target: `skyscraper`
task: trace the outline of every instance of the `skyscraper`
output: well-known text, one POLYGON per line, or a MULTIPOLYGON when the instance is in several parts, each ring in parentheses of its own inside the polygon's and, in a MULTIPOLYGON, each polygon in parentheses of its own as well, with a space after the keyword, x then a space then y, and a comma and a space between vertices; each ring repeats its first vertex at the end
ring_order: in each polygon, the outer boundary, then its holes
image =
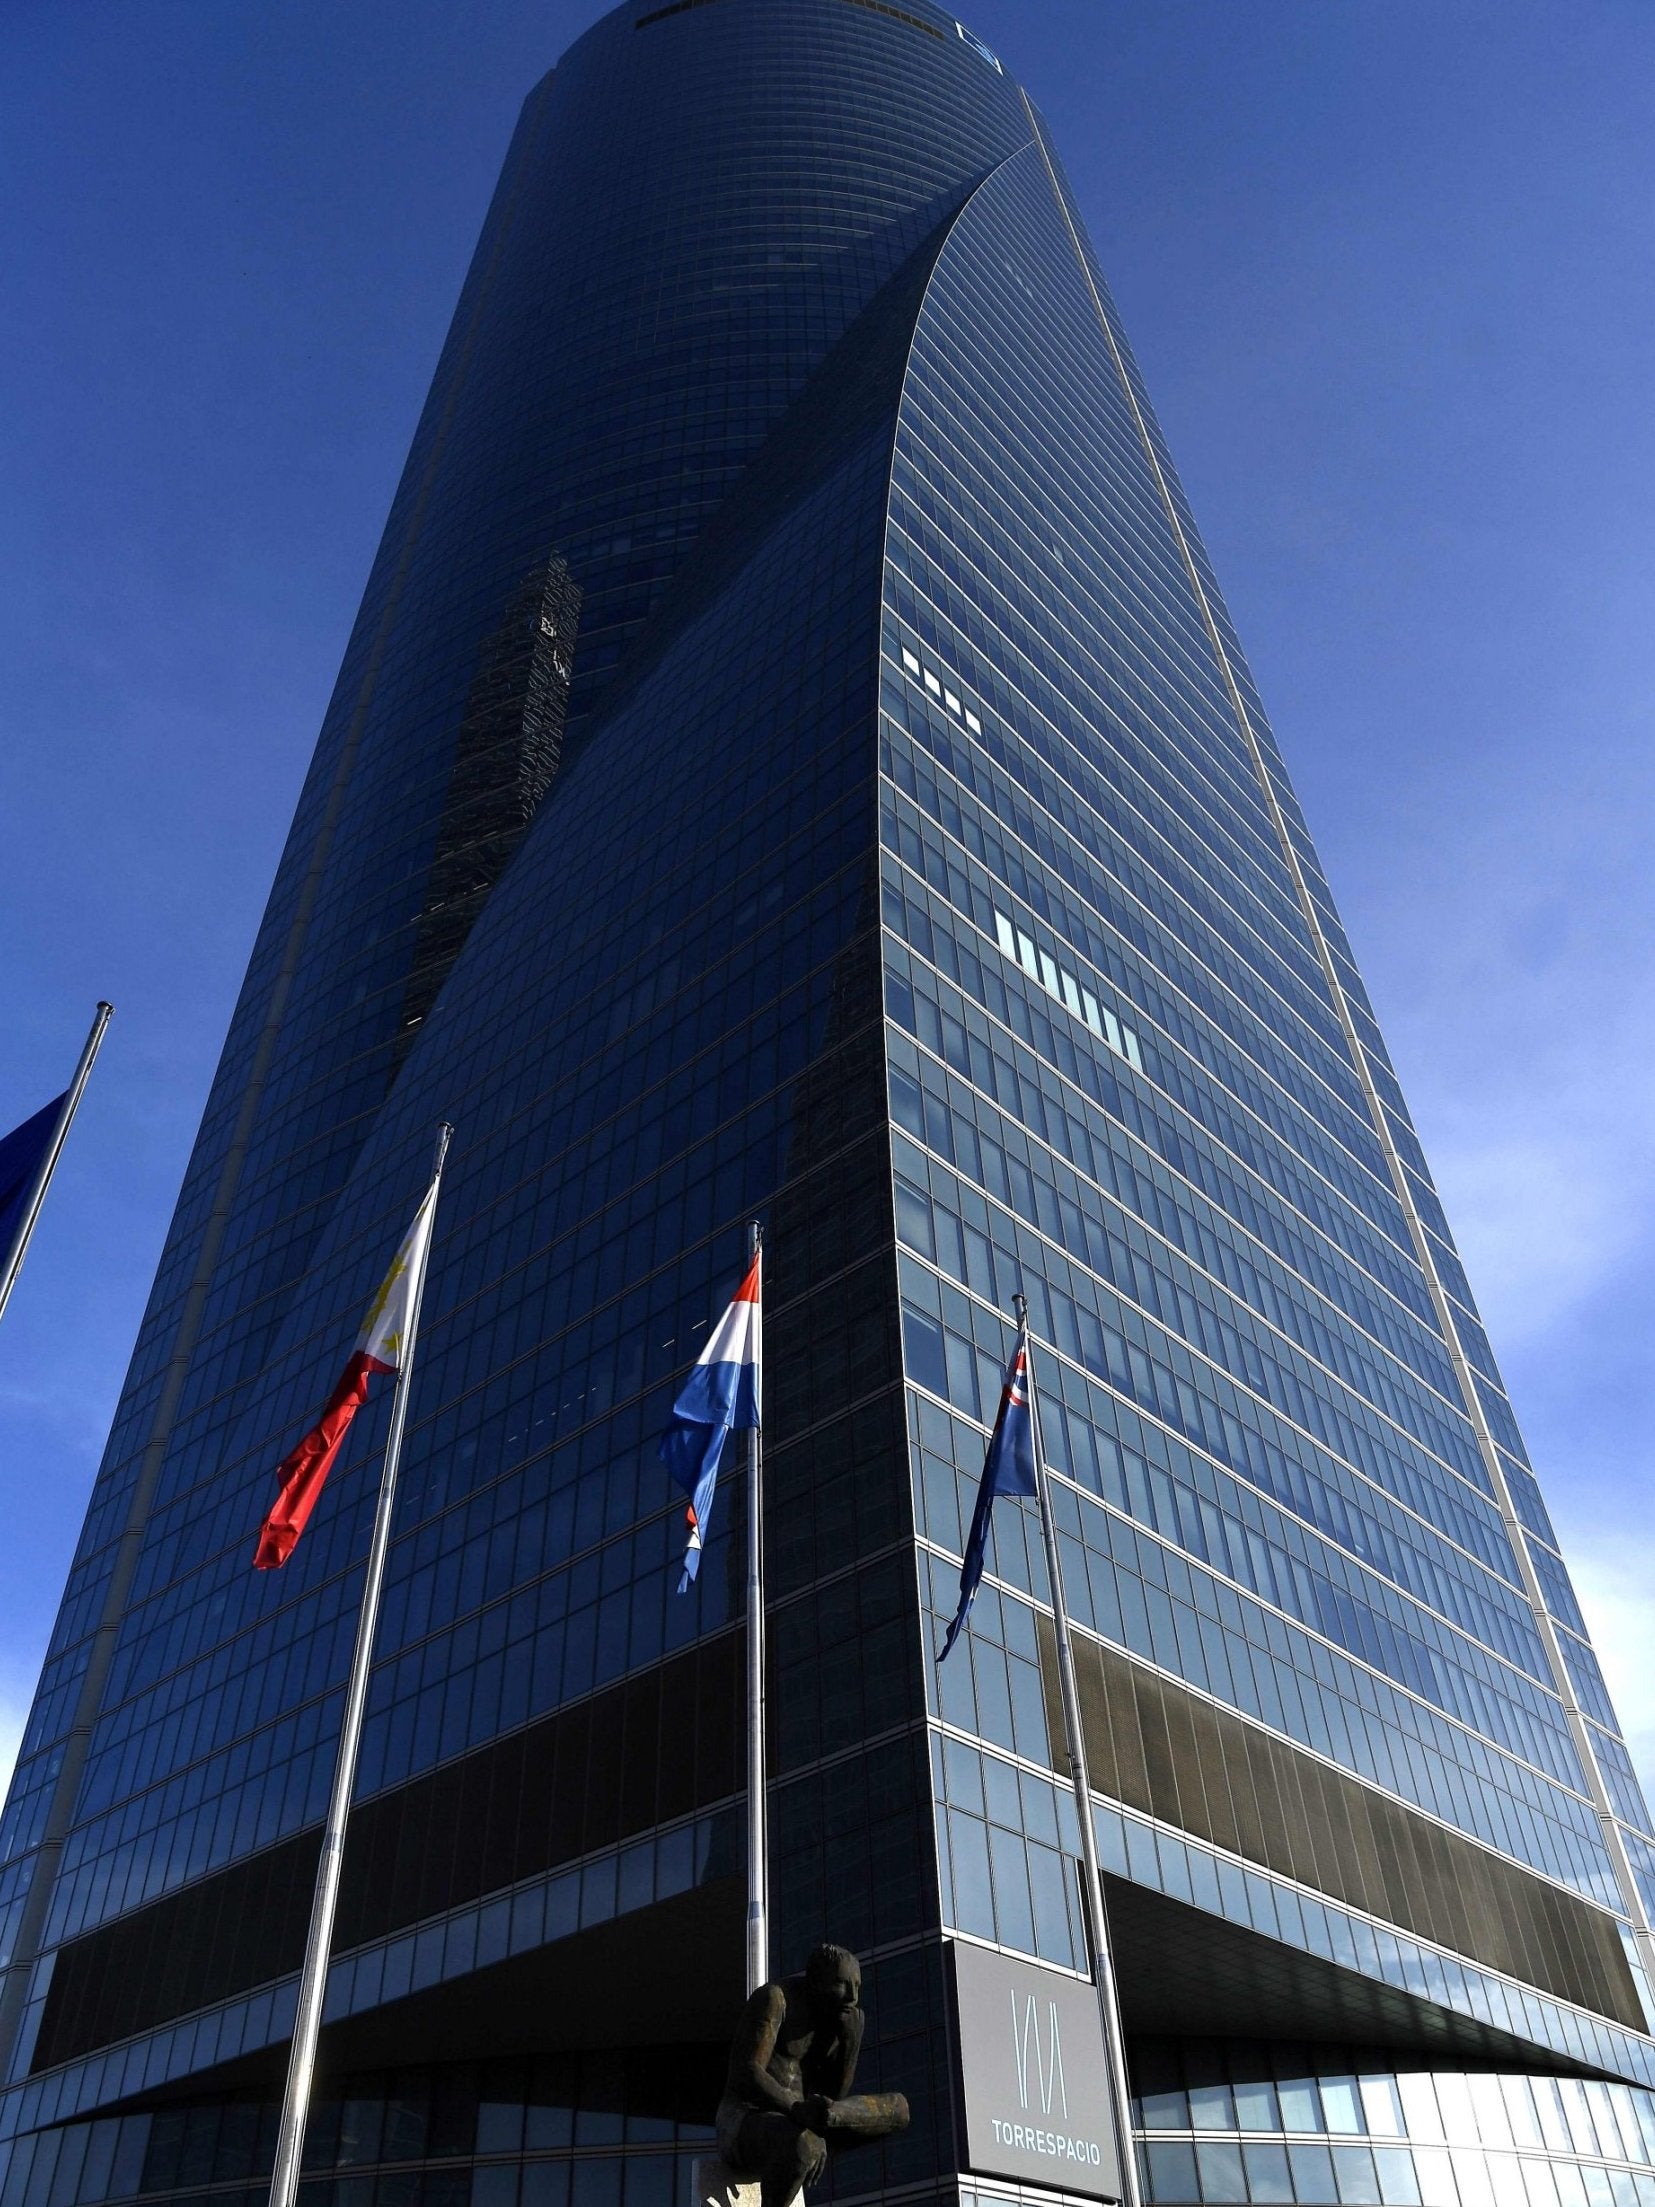
POLYGON ((249 1569, 274 1460, 303 1427, 412 1208, 438 1117, 455 1121, 328 2012, 313 2201, 666 2207, 706 2129, 741 1969, 739 1508, 727 1493, 693 1596, 674 1595, 681 1515, 652 1445, 675 1387, 739 1272, 747 1218, 767 1221, 772 1833, 778 1964, 828 1933, 868 1960, 869 2080, 909 2092, 913 2129, 841 2173, 839 2193, 993 2194, 1005 2174, 965 2173, 946 1948, 998 1949, 1072 1975, 1086 1967, 1038 1541, 1008 1501, 967 1641, 935 1666, 1017 1288, 1029 1296, 1152 2200, 1655 2201, 1650 1822, 1444 1218, 1282 765, 1047 133, 999 59, 926 0, 632 0, 588 32, 529 98, 398 490, 239 1001, 82 1536, 1 1831, 0 2207, 257 2196, 294 1989, 382 1429, 367 1413, 292 1564, 249 1569))

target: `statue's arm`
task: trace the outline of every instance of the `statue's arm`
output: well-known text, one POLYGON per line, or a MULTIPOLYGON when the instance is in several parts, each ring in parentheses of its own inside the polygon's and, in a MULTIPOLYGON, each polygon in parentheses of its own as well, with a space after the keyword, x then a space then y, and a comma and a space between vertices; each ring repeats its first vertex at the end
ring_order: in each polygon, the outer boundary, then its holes
POLYGON ((839 2074, 827 2096, 833 2100, 849 2097, 859 2057, 864 2031, 864 2013, 858 2006, 848 2011, 841 2019, 839 2074))
POLYGON ((798 2093, 783 2086, 770 2072, 769 2067, 786 2014, 786 1996, 779 1984, 763 1986, 749 1998, 732 2043, 726 2088, 730 2094, 756 2109, 774 2108, 784 2113, 791 2110, 798 2093))

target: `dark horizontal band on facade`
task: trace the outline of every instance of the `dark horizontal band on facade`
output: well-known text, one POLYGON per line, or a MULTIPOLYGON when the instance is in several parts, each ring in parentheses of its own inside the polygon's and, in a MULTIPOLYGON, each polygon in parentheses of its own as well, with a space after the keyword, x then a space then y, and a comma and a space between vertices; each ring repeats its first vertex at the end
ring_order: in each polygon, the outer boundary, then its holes
MULTIPOLYGON (((1090 1778, 1096 1791, 1288 1879, 1550 1995, 1642 2032, 1642 2012, 1614 1918, 1204 1699, 1091 1640, 1075 1639, 1075 1657, 1090 1778)), ((1053 1628, 1043 1613, 1037 1623, 1053 1767, 1065 1767, 1064 1732, 1053 1628)))
MULTIPOLYGON (((362 1805, 352 1815, 334 1951, 342 1952, 727 1798, 738 1788, 742 1763, 742 1630, 718 1636, 362 1805)), ((31 2067, 36 2073, 213 2005, 298 1970, 302 1954, 321 1837, 315 1826, 65 1945, 58 1952, 31 2067)))

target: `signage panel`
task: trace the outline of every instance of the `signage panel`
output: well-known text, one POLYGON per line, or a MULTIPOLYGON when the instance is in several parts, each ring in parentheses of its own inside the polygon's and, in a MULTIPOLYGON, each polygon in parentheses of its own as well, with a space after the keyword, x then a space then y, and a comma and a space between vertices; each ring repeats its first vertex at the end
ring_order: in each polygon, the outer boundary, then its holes
POLYGON ((1110 2201, 1122 2199, 1108 2066, 1095 1987, 1033 1962, 955 1941, 949 1947, 954 1980, 959 2084, 965 2124, 965 2158, 972 2171, 1110 2201))

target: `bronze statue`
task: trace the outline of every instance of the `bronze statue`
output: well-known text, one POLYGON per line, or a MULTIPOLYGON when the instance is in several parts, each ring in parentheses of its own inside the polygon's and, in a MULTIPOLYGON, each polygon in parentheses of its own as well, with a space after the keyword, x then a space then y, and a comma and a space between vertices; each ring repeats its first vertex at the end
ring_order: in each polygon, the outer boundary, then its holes
POLYGON ((859 2004, 861 1973, 858 1958, 841 1947, 825 1943, 810 1953, 804 1973, 764 1985, 749 1998, 732 2045, 725 2090, 717 2112, 717 2143, 726 2166, 736 2178, 760 2180, 762 2207, 787 2207, 798 2191, 819 2179, 830 2151, 874 2141, 907 2128, 909 2104, 901 2094, 850 2096, 865 2020, 859 2004))

